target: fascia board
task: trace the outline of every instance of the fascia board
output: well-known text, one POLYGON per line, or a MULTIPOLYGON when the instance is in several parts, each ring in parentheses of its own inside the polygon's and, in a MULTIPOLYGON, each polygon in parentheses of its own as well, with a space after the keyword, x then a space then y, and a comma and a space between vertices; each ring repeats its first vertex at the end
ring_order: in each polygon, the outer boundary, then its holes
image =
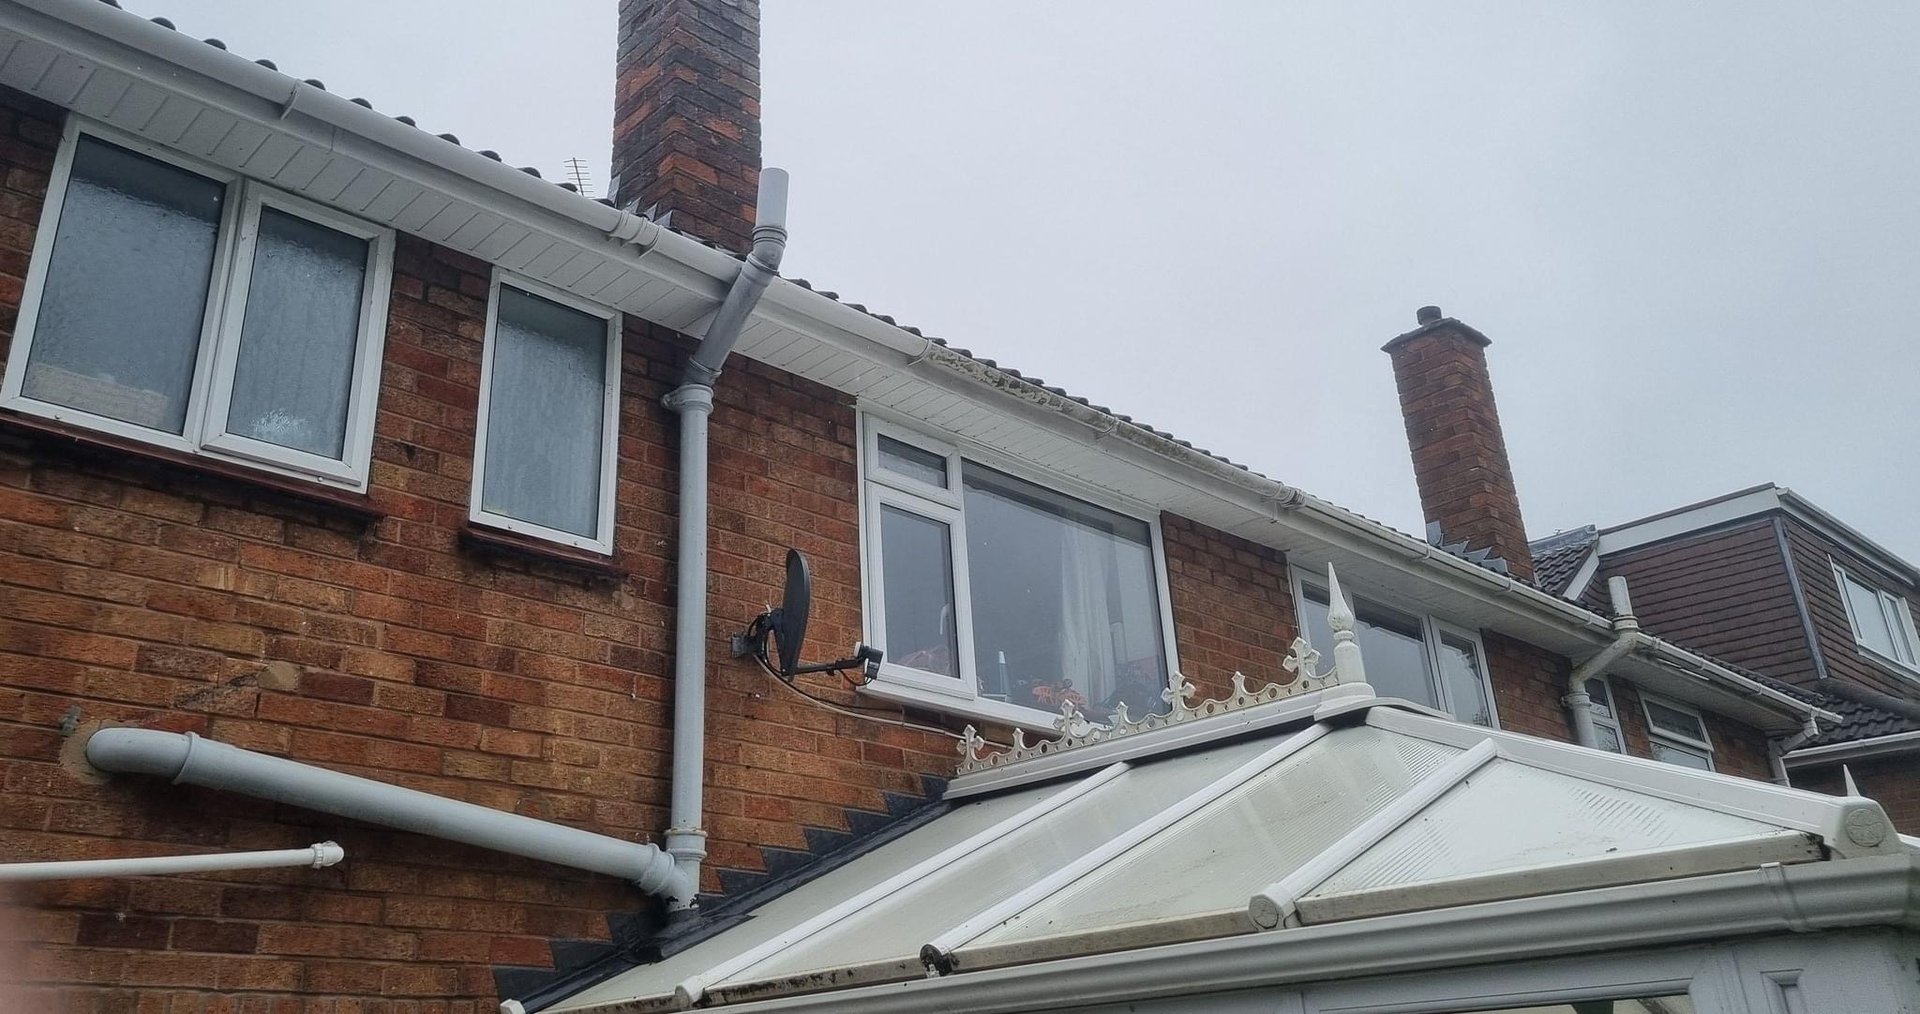
MULTIPOLYGON (((1760 869, 1309 926, 961 973, 943 977, 755 1002, 726 1008, 739 1014, 845 1011, 854 1014, 918 1014, 932 1009, 957 1014, 1072 1007, 1298 985, 1338 979, 1519 961, 1563 955, 1867 926, 1920 926, 1920 858, 1903 854, 1760 869)), ((617 1005, 580 1009, 615 1014, 617 1005)))
MULTIPOLYGON (((0 0, 0 23, 166 91, 177 93, 485 208, 717 304, 740 262, 724 253, 533 177, 372 110, 95 0, 0 0), (621 230, 646 236, 638 253, 610 237, 621 230)), ((937 381, 961 397, 1019 404, 1025 417, 1098 445, 1100 450, 1205 492, 1252 518, 1358 551, 1363 547, 1414 562, 1430 581, 1451 593, 1466 592, 1511 618, 1515 633, 1562 652, 1602 646, 1609 638, 1603 617, 1498 575, 1271 479, 1226 464, 1178 443, 1008 375, 791 282, 780 281, 763 300, 768 320, 793 326, 811 339, 873 356, 875 364, 937 381)))

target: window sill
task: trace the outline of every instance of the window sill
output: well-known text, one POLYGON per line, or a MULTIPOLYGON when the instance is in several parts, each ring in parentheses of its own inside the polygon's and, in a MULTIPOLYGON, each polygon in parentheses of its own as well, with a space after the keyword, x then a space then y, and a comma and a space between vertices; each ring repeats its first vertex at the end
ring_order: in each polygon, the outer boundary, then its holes
POLYGON ((482 556, 516 560, 559 568, 592 581, 618 583, 628 577, 628 571, 617 565, 613 557, 591 551, 569 547, 469 521, 460 531, 460 542, 465 549, 482 556))
POLYGON ((1054 723, 1061 719, 1059 713, 982 698, 969 698, 933 692, 894 680, 888 680, 884 676, 859 688, 859 693, 892 703, 904 705, 978 722, 1015 727, 1051 736, 1059 733, 1054 723))
POLYGON ((63 451, 75 457, 113 464, 134 463, 152 469, 175 471, 216 479, 304 506, 317 508, 369 525, 387 516, 367 495, 261 470, 218 458, 169 449, 9 409, 0 409, 0 429, 23 437, 36 446, 63 451))

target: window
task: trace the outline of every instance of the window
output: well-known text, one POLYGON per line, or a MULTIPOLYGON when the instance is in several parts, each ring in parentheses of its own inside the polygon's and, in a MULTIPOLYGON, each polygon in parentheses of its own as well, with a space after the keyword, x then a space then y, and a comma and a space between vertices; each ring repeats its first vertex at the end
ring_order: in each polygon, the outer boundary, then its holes
POLYGON ((1905 599, 1867 584, 1835 562, 1833 569, 1842 594, 1854 638, 1861 649, 1882 660, 1892 662, 1908 670, 1920 671, 1920 636, 1916 636, 1915 625, 1909 605, 1905 599))
POLYGON ((1585 681, 1596 738, 1596 745, 1599 749, 1622 754, 1626 753, 1625 742, 1609 681, 1604 677, 1593 677, 1585 681))
POLYGON ((496 275, 492 286, 483 359, 471 511, 473 521, 603 554, 612 553, 612 525, 618 421, 619 315, 529 283, 504 281, 496 275))
MULTIPOLYGON (((1355 637, 1363 655, 1368 681, 1380 696, 1403 698, 1451 713, 1461 721, 1493 727, 1497 721, 1489 688, 1483 647, 1474 633, 1360 595, 1354 595, 1355 637)), ((1295 571, 1295 599, 1302 634, 1311 646, 1329 656, 1334 643, 1328 617, 1330 601, 1326 585, 1317 579, 1295 571)))
POLYGON ((1713 749, 1700 713, 1687 705, 1643 693, 1641 698, 1649 732, 1653 759, 1672 764, 1704 770, 1713 770, 1713 749))
POLYGON ((291 196, 70 120, 54 172, 21 308, 18 345, 0 394, 8 407, 179 451, 240 460, 265 468, 360 490, 366 485, 390 276, 392 233, 291 196))
POLYGON ((1167 709, 1163 696, 1172 668, 1156 525, 1017 477, 915 433, 868 418, 864 451, 869 637, 887 654, 877 691, 984 717, 1031 724, 1037 710, 1055 714, 1068 699, 1097 721, 1123 703, 1134 717, 1167 709))

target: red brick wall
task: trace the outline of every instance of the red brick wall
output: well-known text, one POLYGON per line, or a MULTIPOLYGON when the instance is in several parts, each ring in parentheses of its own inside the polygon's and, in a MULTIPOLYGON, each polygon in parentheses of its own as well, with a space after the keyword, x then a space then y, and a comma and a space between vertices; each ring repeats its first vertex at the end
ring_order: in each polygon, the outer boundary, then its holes
POLYGON ((1244 672, 1251 687, 1294 678, 1280 666, 1297 631, 1285 554, 1170 514, 1162 514, 1162 532, 1177 645, 1183 674, 1199 689, 1197 700, 1224 699, 1231 690, 1231 673, 1244 672))
MULTIPOLYGON (((1906 835, 1920 835, 1920 759, 1911 754, 1852 761, 1847 764, 1861 793, 1881 804, 1898 830, 1906 835)), ((1794 769, 1792 779, 1795 787, 1836 795, 1844 793, 1843 775, 1838 765, 1816 769, 1794 769)))
MULTIPOLYGON (((165 989, 209 997, 217 1009, 269 1010, 265 997, 383 997, 387 1012, 493 1010, 492 965, 548 965, 551 938, 606 939, 609 914, 644 910, 646 898, 609 879, 234 797, 129 777, 92 785, 59 764, 61 723, 107 721, 202 733, 226 742, 631 839, 649 840, 666 825, 674 424, 658 402, 686 349, 680 338, 630 325, 625 346, 616 540, 624 580, 594 583, 565 568, 482 557, 463 549, 488 266, 406 236, 399 243, 374 455, 372 502, 387 516, 371 524, 269 495, 245 483, 121 456, 87 457, 0 425, 0 475, 0 856, 9 861, 291 847, 336 837, 351 857, 335 869, 50 884, 21 890, 28 981, 48 985, 34 1009, 130 1010, 165 989)), ((723 638, 779 596, 784 548, 798 544, 815 564, 814 644, 841 649, 859 637, 853 412, 843 396, 770 369, 736 363, 715 410, 712 656, 708 768, 709 890, 722 869, 758 870, 763 846, 806 848, 805 827, 846 830, 848 809, 886 811, 889 793, 919 794, 924 774, 949 775, 954 755, 945 739, 825 713, 725 655, 723 638)), ((51 110, 11 101, 1 105, 0 318, 10 332, 58 124, 51 110)))
POLYGON ((1465 539, 1470 549, 1492 549, 1518 578, 1531 578, 1533 568, 1515 483, 1505 446, 1485 353, 1487 339, 1449 317, 1398 338, 1388 344, 1425 521, 1438 522, 1448 543, 1465 539))
POLYGON ((1525 642, 1483 629, 1481 635, 1488 654, 1488 668, 1501 728, 1570 743, 1573 738, 1566 710, 1560 702, 1565 693, 1570 666, 1565 658, 1525 642))

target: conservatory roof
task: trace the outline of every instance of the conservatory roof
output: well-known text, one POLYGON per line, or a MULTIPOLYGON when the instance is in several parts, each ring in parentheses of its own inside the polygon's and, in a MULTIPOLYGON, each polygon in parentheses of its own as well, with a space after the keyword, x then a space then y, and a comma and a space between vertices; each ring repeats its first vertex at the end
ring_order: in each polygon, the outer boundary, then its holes
POLYGON ((1401 916, 1635 885, 1640 893, 1738 871, 1779 870, 1907 851, 1877 803, 1830 797, 1457 723, 1351 685, 1219 713, 1203 711, 1124 741, 1027 752, 1004 764, 977 763, 970 750, 949 812, 763 905, 746 921, 657 961, 619 974, 545 1009, 606 1014, 844 998, 880 983, 893 990, 926 988, 930 979, 987 981, 1038 963, 1165 952, 1168 946, 1308 937, 1358 919, 1382 924, 1401 916))

